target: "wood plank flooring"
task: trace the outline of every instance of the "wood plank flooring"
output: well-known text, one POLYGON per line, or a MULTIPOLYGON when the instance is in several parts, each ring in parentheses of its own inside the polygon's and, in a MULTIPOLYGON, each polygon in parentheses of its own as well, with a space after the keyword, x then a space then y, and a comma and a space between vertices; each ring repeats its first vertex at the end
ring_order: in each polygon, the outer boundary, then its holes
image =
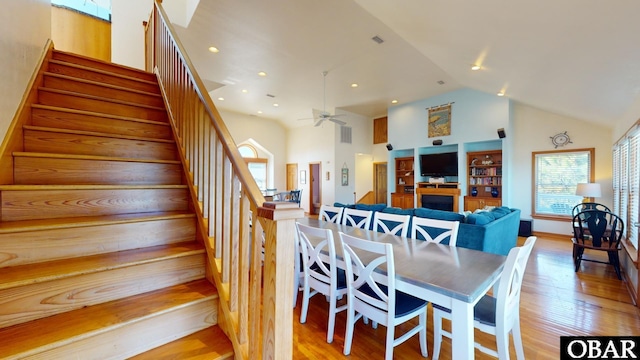
MULTIPOLYGON (((520 317, 525 355, 526 359, 559 359, 560 336, 613 335, 640 335, 640 311, 632 302, 623 281, 618 280, 612 266, 584 261, 578 274, 573 269, 571 240, 539 237, 528 262, 521 297, 520 317)), ((294 313, 294 359, 344 359, 343 349, 346 313, 337 314, 334 340, 331 345, 326 342, 328 304, 323 296, 315 296, 311 300, 306 324, 300 324, 301 292, 294 313)), ((356 326, 350 359, 384 359, 384 343, 386 328, 380 325, 376 330, 359 321, 356 326)), ((421 359, 417 335, 394 349, 394 359, 421 359)), ((431 305, 428 307, 428 348, 430 357, 433 350, 433 323, 431 305)), ((495 338, 476 331, 475 340, 495 349, 495 338)), ((451 340, 444 338, 440 359, 451 360, 451 340)), ((476 359, 494 359, 476 350, 476 359)), ((515 352, 511 341, 511 358, 515 359, 515 352)), ((525 238, 519 238, 520 245, 524 242, 525 238)), ((401 333, 397 330, 396 337, 401 333)))

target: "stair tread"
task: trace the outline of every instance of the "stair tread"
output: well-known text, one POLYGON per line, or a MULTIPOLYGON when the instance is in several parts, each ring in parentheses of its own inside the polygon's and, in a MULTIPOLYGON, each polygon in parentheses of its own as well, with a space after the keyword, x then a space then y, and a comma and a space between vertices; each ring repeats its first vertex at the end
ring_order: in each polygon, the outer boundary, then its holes
POLYGON ((167 360, 171 359, 194 360, 227 359, 233 357, 234 353, 233 345, 219 325, 197 332, 141 354, 130 358, 129 360, 167 360))
POLYGON ((141 108, 149 109, 159 111, 165 111, 165 107, 160 107, 131 102, 91 95, 70 91, 44 87, 41 86, 37 88, 40 91, 44 91, 83 98, 102 101, 112 103, 124 105, 141 108))
POLYGON ((101 304, 95 305, 1 329, 0 330, 0 339, 11 339, 11 341, 0 341, 0 358, 4 358, 14 354, 51 347, 56 343, 70 342, 75 339, 86 338, 109 327, 116 328, 149 316, 200 301, 218 298, 217 291, 213 285, 206 280, 202 279, 178 285, 101 304))
POLYGON ((96 116, 106 118, 122 120, 129 121, 133 121, 142 123, 146 123, 155 125, 170 126, 168 122, 159 121, 122 116, 118 115, 108 114, 90 111, 60 107, 53 106, 41 104, 32 104, 31 107, 35 108, 72 113, 81 114, 79 115, 96 116))
POLYGON ((173 144, 175 140, 169 139, 164 139, 134 136, 122 135, 111 133, 93 132, 91 131, 75 130, 56 128, 28 125, 24 125, 23 128, 28 130, 37 131, 56 133, 72 134, 101 137, 117 139, 121 139, 143 141, 162 143, 166 143, 173 144))
POLYGON ((121 223, 130 223, 168 219, 187 218, 192 218, 196 215, 192 212, 171 211, 167 212, 145 213, 120 214, 116 215, 94 216, 64 218, 12 221, 0 222, 0 234, 5 233, 11 233, 35 231, 48 230, 63 228, 72 228, 92 226, 97 226, 121 223))
POLYGON ((54 77, 71 81, 74 81, 87 84, 91 84, 101 86, 107 88, 128 92, 136 93, 142 95, 147 95, 153 97, 162 98, 161 94, 149 92, 145 91, 106 83, 75 77, 67 75, 59 74, 47 71, 48 72, 43 72, 44 76, 54 77))
POLYGON ((0 290, 48 281, 124 267, 171 258, 200 253, 204 253, 204 247, 196 241, 187 242, 136 249, 69 259, 58 260, 46 262, 2 268, 2 278, 0 282, 0 290))
POLYGON ((26 191, 49 190, 101 190, 143 189, 186 189, 187 185, 178 184, 172 185, 99 185, 96 184, 92 185, 0 185, 0 191, 26 191))
POLYGON ((128 158, 93 155, 60 154, 56 153, 25 152, 13 152, 13 157, 27 157, 50 158, 56 158, 73 159, 82 160, 105 161, 135 162, 142 163, 178 164, 182 164, 180 160, 161 160, 141 158, 128 158))
POLYGON ((125 79, 137 81, 139 82, 157 85, 157 82, 141 79, 142 78, 133 77, 117 73, 104 70, 82 65, 60 60, 54 59, 50 59, 49 62, 52 63, 60 64, 68 66, 73 67, 107 75, 118 77, 125 79))

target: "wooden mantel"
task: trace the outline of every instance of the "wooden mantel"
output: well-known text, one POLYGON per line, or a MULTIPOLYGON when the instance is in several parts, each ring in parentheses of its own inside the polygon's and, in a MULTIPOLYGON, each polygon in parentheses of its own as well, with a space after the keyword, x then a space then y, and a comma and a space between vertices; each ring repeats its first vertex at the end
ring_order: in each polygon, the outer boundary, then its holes
POLYGON ((459 212, 459 197, 462 191, 458 188, 448 188, 436 187, 438 188, 430 187, 419 187, 415 190, 418 197, 417 201, 419 206, 422 206, 422 195, 448 196, 453 197, 453 212, 459 212))

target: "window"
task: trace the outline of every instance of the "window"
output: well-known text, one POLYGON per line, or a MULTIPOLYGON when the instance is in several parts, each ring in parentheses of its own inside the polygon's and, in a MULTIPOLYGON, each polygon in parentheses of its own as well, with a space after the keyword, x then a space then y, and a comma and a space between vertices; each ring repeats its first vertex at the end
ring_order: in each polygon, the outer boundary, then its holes
POLYGON ((262 190, 267 190, 267 171, 268 159, 258 158, 258 154, 255 148, 249 145, 244 144, 239 146, 238 149, 247 164, 250 171, 258 186, 262 190))
POLYGON ((51 4, 55 6, 71 9, 108 21, 111 21, 111 0, 93 0, 89 1, 83 0, 52 0, 51 4))
POLYGON ((633 225, 639 221, 640 204, 640 126, 637 126, 624 137, 614 145, 613 154, 613 183, 614 201, 612 211, 618 215, 623 221, 625 225, 625 236, 632 245, 637 249, 638 247, 638 228, 633 225))
POLYGON ((594 148, 586 149, 540 152, 533 152, 534 179, 533 204, 533 216, 544 218, 568 219, 571 215, 572 208, 584 199, 575 195, 577 184, 593 182, 594 176, 594 168, 593 164, 594 154, 594 148))

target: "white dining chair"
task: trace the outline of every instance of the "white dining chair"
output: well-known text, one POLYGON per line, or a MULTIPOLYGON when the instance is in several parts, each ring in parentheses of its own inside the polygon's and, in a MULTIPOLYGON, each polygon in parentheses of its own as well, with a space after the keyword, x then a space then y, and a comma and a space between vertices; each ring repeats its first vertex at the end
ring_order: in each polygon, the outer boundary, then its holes
POLYGON ((410 238, 424 240, 428 242, 432 242, 441 243, 447 239, 448 239, 448 246, 456 246, 459 223, 458 221, 453 221, 439 220, 414 216, 413 216, 412 221, 410 238))
POLYGON ((309 299, 316 294, 322 294, 326 296, 330 304, 328 318, 327 342, 331 343, 333 339, 335 323, 335 317, 337 313, 346 309, 346 304, 337 308, 337 300, 345 295, 347 291, 346 286, 345 271, 337 267, 335 246, 332 229, 322 229, 296 223, 302 257, 303 283, 303 295, 300 322, 305 324, 308 310, 309 299), (324 239, 315 246, 310 241, 310 237, 324 239))
POLYGON ((344 207, 337 207, 323 204, 320 208, 319 216, 319 220, 322 220, 335 223, 340 224, 341 219, 344 207))
POLYGON ((392 244, 366 240, 354 237, 340 232, 340 238, 346 270, 347 286, 347 321, 343 353, 349 356, 351 349, 355 324, 360 318, 365 317, 387 327, 385 349, 385 360, 393 360, 393 348, 418 333, 422 357, 427 357, 427 301, 396 290, 395 270, 392 244), (417 317, 419 318, 418 324, 397 338, 395 338, 395 327, 417 317))
POLYGON ((372 218, 373 212, 368 210, 361 210, 357 209, 345 208, 343 211, 341 223, 345 225, 356 227, 364 229, 370 229, 370 225, 372 218))
POLYGON ((404 215, 388 213, 384 213, 379 211, 375 213, 373 219, 373 231, 382 232, 399 236, 406 237, 409 229, 410 215, 404 215))
MULTIPOLYGON (((524 246, 512 248, 509 253, 499 280, 496 293, 492 295, 486 295, 474 306, 474 327, 485 333, 496 336, 497 351, 475 342, 475 347, 485 353, 501 359, 509 359, 509 332, 513 335, 515 349, 518 360, 525 360, 522 343, 519 318, 519 311, 521 287, 527 262, 536 240, 536 236, 531 236, 526 239, 524 246)), ((434 321, 434 350, 433 359, 438 359, 443 336, 451 338, 451 333, 442 329, 442 319, 451 319, 451 310, 433 303, 434 321)))

